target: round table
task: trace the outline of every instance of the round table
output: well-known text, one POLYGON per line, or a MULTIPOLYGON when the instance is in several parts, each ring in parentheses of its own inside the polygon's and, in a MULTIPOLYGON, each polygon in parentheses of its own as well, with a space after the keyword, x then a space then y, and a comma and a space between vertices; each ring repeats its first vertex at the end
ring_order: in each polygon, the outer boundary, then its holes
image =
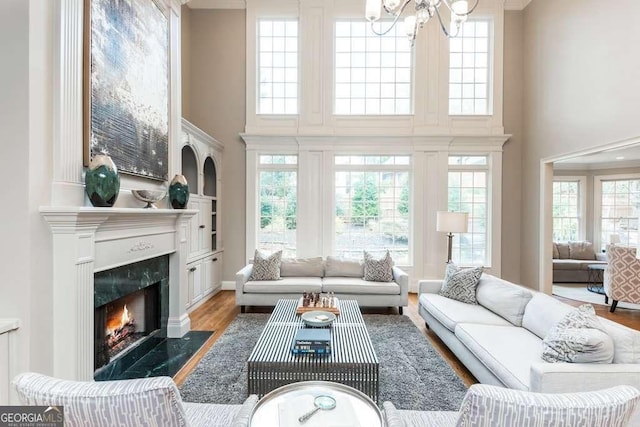
POLYGON ((267 393, 258 403, 251 414, 249 426, 254 427, 267 427, 306 426, 310 427, 328 425, 335 423, 365 427, 380 427, 384 426, 382 413, 373 400, 355 388, 338 383, 322 381, 305 381, 286 385, 267 393), (314 399, 318 396, 329 396, 336 400, 336 407, 331 410, 320 410, 303 424, 299 423, 298 418, 314 408, 314 399))

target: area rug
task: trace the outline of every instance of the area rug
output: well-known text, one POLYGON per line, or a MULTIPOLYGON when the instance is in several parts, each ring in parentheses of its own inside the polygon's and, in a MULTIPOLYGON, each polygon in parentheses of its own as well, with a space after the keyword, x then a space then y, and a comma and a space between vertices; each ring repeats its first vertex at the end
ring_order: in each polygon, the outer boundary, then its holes
MULTIPOLYGON (((433 348, 408 317, 400 315, 365 314, 364 319, 380 363, 380 403, 386 400, 392 401, 399 409, 424 410, 458 410, 466 391, 465 385, 441 356, 433 348)), ((246 362, 270 314, 239 314, 185 381, 180 390, 183 400, 190 402, 239 404, 247 397, 247 377, 246 362)))
MULTIPOLYGON (((553 294, 561 297, 593 304, 605 305, 604 300, 604 295, 591 292, 587 290, 587 284, 581 283, 558 283, 553 285, 553 294)), ((616 311, 619 309, 640 310, 640 305, 620 301, 617 306, 616 311)), ((612 300, 609 300, 609 304, 605 304, 610 306, 612 300)))

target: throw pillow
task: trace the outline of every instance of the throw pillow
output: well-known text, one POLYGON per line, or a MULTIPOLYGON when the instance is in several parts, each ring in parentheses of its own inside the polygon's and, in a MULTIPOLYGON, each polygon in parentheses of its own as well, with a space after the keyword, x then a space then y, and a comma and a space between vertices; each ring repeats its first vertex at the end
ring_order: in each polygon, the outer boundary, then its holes
POLYGON ((476 293, 476 288, 483 271, 482 267, 465 268, 457 266, 453 263, 449 263, 446 270, 445 277, 442 288, 439 292, 439 295, 469 304, 477 304, 476 293))
POLYGON ((385 282, 391 282, 393 279, 393 270, 392 272, 393 262, 388 250, 387 251, 383 258, 378 260, 373 258, 373 256, 366 251, 364 251, 364 280, 368 281, 385 282))
POLYGON ((569 258, 577 260, 596 260, 595 251, 592 243, 587 241, 568 241, 569 247, 569 258))
POLYGON ((581 363, 611 363, 614 355, 614 348, 613 341, 606 331, 596 315, 593 306, 589 304, 585 304, 568 313, 565 317, 553 326, 543 341, 542 359, 547 362, 554 363, 560 362, 581 363))
POLYGON ((554 259, 558 259, 560 258, 560 254, 558 248, 557 243, 554 242, 553 245, 553 251, 552 258, 554 259))
POLYGON ((276 280, 280 280, 280 267, 282 254, 281 250, 274 253, 268 256, 263 255, 260 251, 256 250, 255 252, 252 273, 249 280, 255 281, 276 280))

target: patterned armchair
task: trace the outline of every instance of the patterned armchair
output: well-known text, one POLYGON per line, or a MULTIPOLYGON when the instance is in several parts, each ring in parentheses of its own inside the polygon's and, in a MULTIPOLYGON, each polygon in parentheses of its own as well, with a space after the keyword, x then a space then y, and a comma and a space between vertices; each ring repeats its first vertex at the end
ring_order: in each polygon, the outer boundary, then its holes
POLYGON ((608 247, 607 254, 608 264, 604 276, 605 304, 610 297, 612 301, 610 312, 614 312, 619 301, 634 303, 640 303, 640 261, 636 257, 636 249, 613 245, 608 247))
POLYGON ((13 382, 23 405, 64 406, 65 426, 82 426, 103 427, 122 426, 142 427, 161 426, 165 427, 200 426, 220 427, 224 426, 247 427, 250 415, 258 399, 255 395, 249 396, 243 405, 203 404, 182 402, 178 389, 170 376, 117 381, 93 382, 85 382, 62 380, 35 373, 24 373, 17 376, 13 382))
POLYGON ((640 391, 630 386, 618 386, 600 391, 553 394, 528 392, 481 384, 475 384, 470 387, 461 405, 459 412, 437 411, 413 411, 396 409, 391 402, 384 402, 383 405, 388 427, 483 427, 506 426, 530 427, 545 426, 618 427, 637 425, 630 420, 640 400, 640 391))

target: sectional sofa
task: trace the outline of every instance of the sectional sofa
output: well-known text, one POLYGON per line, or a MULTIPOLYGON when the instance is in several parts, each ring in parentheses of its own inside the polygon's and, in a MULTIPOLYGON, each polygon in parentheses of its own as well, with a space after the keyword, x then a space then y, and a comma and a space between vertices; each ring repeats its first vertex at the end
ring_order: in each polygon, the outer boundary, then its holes
POLYGON ((362 263, 356 260, 351 260, 328 256, 325 261, 321 257, 298 259, 283 259, 280 268, 281 280, 250 280, 253 269, 253 264, 249 264, 236 273, 236 303, 244 313, 245 306, 274 306, 279 299, 296 299, 301 297, 304 292, 334 292, 337 299, 350 299, 357 300, 360 306, 383 307, 398 307, 399 313, 402 314, 402 308, 408 304, 408 275, 398 267, 392 267, 393 281, 389 282, 376 282, 364 280, 364 267, 362 263))
POLYGON ((614 358, 611 364, 579 363, 546 363, 541 359, 542 341, 552 326, 574 308, 545 294, 528 289, 487 274, 482 274, 476 293, 478 305, 467 304, 438 295, 443 281, 427 280, 419 282, 419 312, 428 327, 436 333, 458 358, 481 383, 501 386, 519 390, 554 393, 596 390, 623 384, 640 388, 640 332, 603 318, 599 319, 614 342, 614 358))

